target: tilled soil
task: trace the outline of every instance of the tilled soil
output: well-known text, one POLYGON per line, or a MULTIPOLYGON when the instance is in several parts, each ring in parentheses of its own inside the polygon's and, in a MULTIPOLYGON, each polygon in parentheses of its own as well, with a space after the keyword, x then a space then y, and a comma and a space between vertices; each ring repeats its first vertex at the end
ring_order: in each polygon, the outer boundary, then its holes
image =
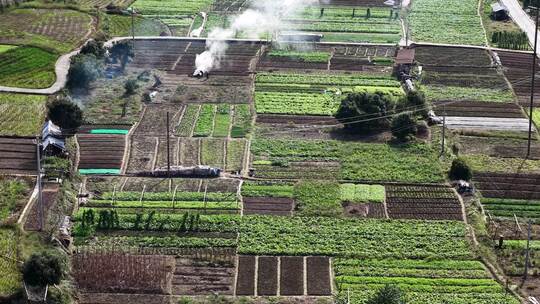
POLYGON ((37 174, 37 165, 36 161, 37 157, 36 152, 36 146, 35 139, 31 138, 17 137, 0 137, 0 173, 11 174, 31 174, 33 175, 37 174))
POLYGON ((512 174, 500 173, 478 172, 473 175, 474 184, 484 197, 518 199, 523 199, 536 200, 540 199, 540 174, 534 174, 518 173, 512 174))
POLYGON ((318 296, 331 295, 331 286, 330 265, 329 267, 330 259, 327 257, 307 257, 307 294, 310 295, 318 296))
POLYGON ((126 142, 124 135, 104 135, 80 134, 77 137, 79 148, 80 159, 78 169, 110 169, 121 168, 126 142))
POLYGON ((291 216, 294 208, 294 200, 291 198, 262 197, 243 197, 243 206, 244 214, 255 214, 276 215, 291 216))

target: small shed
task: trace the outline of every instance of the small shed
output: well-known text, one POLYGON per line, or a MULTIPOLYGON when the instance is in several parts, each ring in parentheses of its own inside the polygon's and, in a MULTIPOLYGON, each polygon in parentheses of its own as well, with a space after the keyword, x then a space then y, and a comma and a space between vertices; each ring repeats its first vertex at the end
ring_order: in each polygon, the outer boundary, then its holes
POLYGON ((51 121, 49 119, 44 125, 42 129, 42 138, 47 138, 45 137, 52 136, 58 138, 62 138, 62 132, 60 128, 51 121))
POLYGON ((509 11, 505 5, 498 2, 491 4, 492 10, 491 17, 493 20, 500 21, 504 21, 509 19, 509 11))
POLYGON ((42 147, 43 151, 46 155, 50 156, 57 155, 61 155, 65 153, 66 152, 65 143, 63 139, 56 138, 51 136, 49 136, 44 139, 43 138, 42 147))
POLYGON ((415 48, 404 48, 398 50, 396 55, 395 62, 396 73, 400 79, 404 80, 410 77, 410 73, 411 69, 415 63, 415 48))

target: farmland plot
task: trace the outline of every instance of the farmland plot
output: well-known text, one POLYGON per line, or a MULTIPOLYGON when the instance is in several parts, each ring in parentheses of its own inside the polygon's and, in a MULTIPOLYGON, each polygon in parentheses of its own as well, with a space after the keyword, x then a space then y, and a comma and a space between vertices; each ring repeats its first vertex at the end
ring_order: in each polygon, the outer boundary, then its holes
POLYGON ((123 159, 126 143, 126 139, 124 135, 92 135, 94 134, 87 135, 79 134, 77 137, 79 148, 79 158, 80 158, 78 166, 79 170, 83 169, 114 169, 119 170, 122 166, 123 159))
POLYGON ((0 297, 7 297, 13 294, 21 287, 22 279, 21 273, 19 271, 17 263, 17 234, 13 229, 5 228, 0 228, 0 253, 4 258, 0 259, 0 272, 3 274, 0 277, 0 297))
POLYGON ((32 138, 24 138, 0 137, 0 172, 4 174, 14 174, 33 175, 37 175, 37 157, 36 153, 37 145, 36 140, 32 138))
MULTIPOLYGON (((350 143, 328 140, 275 140, 257 139, 252 142, 251 151, 254 156, 253 162, 257 175, 260 170, 264 176, 266 171, 288 172, 290 178, 298 178, 304 174, 293 174, 294 170, 288 170, 296 162, 312 162, 313 169, 318 167, 327 173, 335 170, 326 170, 325 166, 332 168, 337 162, 339 175, 342 179, 380 181, 436 182, 442 180, 441 168, 436 159, 436 154, 430 146, 419 144, 402 147, 394 147, 384 144, 350 143)), ((317 176, 303 175, 310 178, 317 178, 317 176)), ((286 178, 281 176, 269 178, 286 178)))
POLYGON ((56 78, 54 68, 57 57, 57 55, 35 47, 17 47, 4 52, 0 52, 0 85, 14 87, 37 88, 43 88, 48 87, 53 84, 56 78))
POLYGON ((15 222, 20 212, 26 204, 28 196, 29 196, 31 187, 33 187, 32 180, 23 178, 16 178, 0 177, 0 224, 8 222, 15 222))
POLYGON ((484 32, 481 23, 481 18, 477 12, 478 2, 473 0, 461 1, 457 0, 447 1, 437 1, 421 0, 412 2, 411 12, 408 17, 412 33, 412 40, 420 42, 427 42, 457 44, 480 45, 485 45, 486 43, 484 32))
POLYGON ((0 43, 15 44, 30 44, 45 48, 54 50, 59 53, 66 53, 80 44, 84 41, 89 33, 90 24, 92 20, 89 15, 81 12, 69 10, 55 9, 16 9, 3 14, 0 23, 0 43))
POLYGON ((0 96, 0 135, 33 136, 38 134, 45 120, 46 104, 46 97, 35 95, 26 95, 3 93, 0 96))
MULTIPOLYGON (((531 74, 531 56, 528 54, 513 53, 505 52, 497 52, 498 55, 504 67, 504 73, 511 83, 520 104, 528 106, 530 101, 531 81, 522 81, 529 78, 531 74)), ((535 82, 534 103, 536 106, 540 106, 540 80, 536 78, 535 82)))
POLYGON ((390 76, 360 74, 341 76, 330 74, 285 74, 259 73, 256 78, 255 97, 255 104, 257 113, 268 114, 321 115, 333 115, 341 101, 341 92, 362 91, 374 92, 379 91, 396 96, 403 94, 399 82, 390 76))

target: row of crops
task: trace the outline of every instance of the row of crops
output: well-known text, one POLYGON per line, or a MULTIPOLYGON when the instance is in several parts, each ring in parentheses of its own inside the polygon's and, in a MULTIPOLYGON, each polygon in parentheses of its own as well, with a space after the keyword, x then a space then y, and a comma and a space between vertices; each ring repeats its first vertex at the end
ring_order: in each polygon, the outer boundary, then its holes
POLYGON ((225 137, 240 138, 245 137, 250 130, 251 126, 251 113, 248 104, 231 105, 227 104, 204 104, 200 105, 196 104, 190 104, 187 107, 180 123, 176 129, 177 135, 184 137, 225 137))
POLYGON ((320 33, 323 35, 322 41, 331 42, 360 42, 383 43, 395 43, 399 42, 401 30, 399 17, 399 13, 389 8, 367 8, 363 7, 355 8, 331 7, 320 8, 318 7, 308 7, 301 12, 293 16, 286 20, 287 28, 305 32, 320 33))
POLYGON ((520 218, 527 218, 535 221, 536 222, 540 222, 540 201, 530 200, 511 199, 497 198, 482 198, 481 202, 484 207, 492 216, 502 218, 513 220, 515 215, 520 218))
POLYGON ((418 143, 408 145, 394 146, 387 144, 374 144, 342 142, 334 140, 290 140, 262 139, 258 138, 252 142, 251 151, 254 156, 253 163, 257 176, 267 178, 302 178, 302 172, 289 172, 288 177, 283 177, 280 172, 297 163, 307 163, 302 166, 313 166, 314 161, 318 163, 318 168, 326 172, 333 169, 330 164, 334 162, 340 163, 339 174, 340 179, 376 181, 427 182, 440 182, 444 180, 442 169, 437 159, 437 153, 431 145, 418 143))
POLYGON ((374 92, 379 91, 394 96, 399 96, 403 94, 400 82, 388 75, 368 74, 341 75, 327 74, 303 74, 281 73, 259 73, 256 78, 255 87, 255 104, 257 113, 305 115, 333 115, 339 106, 342 94, 350 92, 361 92, 365 91, 374 92))
POLYGON ((478 1, 474 0, 454 0, 441 2, 426 0, 412 1, 411 12, 408 17, 412 34, 412 40, 420 42, 427 42, 457 44, 480 45, 486 45, 486 40, 484 30, 481 23, 481 18, 478 14, 478 1))
POLYGON ((57 57, 57 55, 36 47, 30 47, 22 46, 20 47, 10 48, 3 52, 0 50, 0 85, 7 86, 29 88, 40 88, 49 87, 56 79, 54 68, 57 57))
POLYGON ((0 135, 32 136, 38 134, 43 122, 45 118, 46 106, 45 107, 46 99, 44 96, 32 95, 27 95, 4 93, 0 93, 0 135))

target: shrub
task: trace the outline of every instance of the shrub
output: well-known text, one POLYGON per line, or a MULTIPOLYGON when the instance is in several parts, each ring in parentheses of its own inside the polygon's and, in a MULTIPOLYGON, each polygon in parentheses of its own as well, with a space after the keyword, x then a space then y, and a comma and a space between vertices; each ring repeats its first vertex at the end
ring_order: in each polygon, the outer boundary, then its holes
POLYGON ((465 160, 461 158, 458 158, 453 160, 449 173, 449 178, 453 180, 470 180, 472 177, 472 171, 470 167, 465 160))
POLYGON ((81 49, 80 53, 83 54, 92 54, 96 57, 99 58, 103 57, 105 53, 105 49, 103 47, 103 42, 101 41, 93 40, 89 40, 81 49))
POLYGON ((345 125, 346 130, 358 132, 359 131, 369 131, 388 127, 390 122, 389 118, 387 116, 393 109, 393 102, 391 98, 382 92, 369 93, 364 91, 360 93, 353 93, 348 95, 343 99, 339 108, 335 115, 336 119, 345 125))
POLYGON ((65 261, 59 254, 51 251, 44 251, 44 252, 32 254, 30 258, 23 264, 23 278, 26 283, 32 286, 43 286, 55 284, 59 284, 66 272, 65 261))
POLYGON ((427 117, 427 114, 429 110, 429 107, 426 101, 426 99, 424 93, 417 90, 415 91, 409 91, 406 96, 406 101, 405 103, 407 107, 409 107, 408 111, 409 110, 414 112, 417 113, 423 117, 427 117))
POLYGON ((403 113, 393 118, 391 127, 393 136, 397 138, 398 140, 402 141, 406 141, 415 135, 417 131, 416 120, 408 113, 403 113))
POLYGON ((127 79, 124 85, 126 95, 133 95, 135 92, 139 87, 139 86, 136 79, 127 79))
POLYGON ((48 117, 52 122, 58 126, 63 129, 76 129, 82 124, 83 120, 83 115, 82 111, 77 104, 73 103, 69 99, 65 98, 59 98, 55 99, 47 105, 48 109, 48 117))
POLYGON ((405 304, 405 301, 403 299, 403 294, 399 287, 390 285, 386 285, 378 290, 365 304, 405 304))

